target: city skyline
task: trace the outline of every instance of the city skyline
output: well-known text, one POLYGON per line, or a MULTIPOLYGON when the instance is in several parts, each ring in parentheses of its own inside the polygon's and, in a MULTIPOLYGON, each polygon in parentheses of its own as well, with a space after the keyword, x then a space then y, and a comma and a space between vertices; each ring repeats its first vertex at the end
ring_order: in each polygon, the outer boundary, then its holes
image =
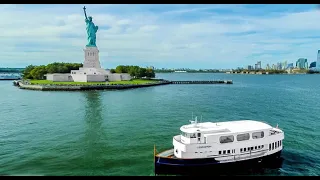
MULTIPOLYGON (((121 64, 128 65, 151 66, 163 68, 220 69, 241 67, 261 61, 264 65, 268 64, 272 65, 284 60, 295 63, 300 58, 307 58, 309 63, 317 61, 317 53, 320 48, 319 35, 320 26, 317 21, 320 13, 316 5, 218 5, 123 5, 119 4, 113 5, 93 5, 86 5, 89 16, 93 16, 95 24, 99 26, 97 38, 101 56, 101 65, 105 68, 113 68, 121 64)), ((85 26, 84 18, 82 13, 84 5, 28 5, 1 5, 0 9, 2 13, 0 28, 2 33, 1 44, 3 51, 0 55, 0 67, 24 67, 30 64, 39 65, 55 62, 83 62, 83 55, 81 51, 85 45, 86 32, 83 30, 85 26)))

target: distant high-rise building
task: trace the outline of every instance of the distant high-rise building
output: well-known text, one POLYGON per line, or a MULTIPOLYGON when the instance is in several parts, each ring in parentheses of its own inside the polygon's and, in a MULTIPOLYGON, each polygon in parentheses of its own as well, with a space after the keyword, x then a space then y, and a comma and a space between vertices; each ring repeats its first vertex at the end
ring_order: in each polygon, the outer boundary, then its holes
POLYGON ((261 67, 261 61, 258 61, 257 64, 257 69, 259 69, 260 71, 261 67))
POLYGON ((317 59, 316 66, 317 70, 320 70, 320 50, 318 50, 317 59))
POLYGON ((276 65, 274 64, 272 64, 272 69, 275 70, 276 70, 276 65))
POLYGON ((266 70, 270 70, 270 67, 268 63, 266 66, 266 70))
POLYGON ((310 63, 309 69, 310 68, 311 69, 316 68, 316 66, 317 62, 314 62, 310 63))
POLYGON ((287 67, 287 61, 284 61, 282 64, 282 68, 284 71, 287 67))
POLYGON ((299 58, 296 62, 296 67, 300 69, 307 69, 308 68, 308 64, 307 59, 303 58, 299 58))
POLYGON ((248 65, 247 68, 249 70, 253 70, 253 67, 250 65, 248 65))
POLYGON ((294 67, 293 63, 289 63, 287 66, 287 69, 293 69, 294 67))
POLYGON ((282 70, 282 63, 278 62, 276 68, 278 70, 282 70))

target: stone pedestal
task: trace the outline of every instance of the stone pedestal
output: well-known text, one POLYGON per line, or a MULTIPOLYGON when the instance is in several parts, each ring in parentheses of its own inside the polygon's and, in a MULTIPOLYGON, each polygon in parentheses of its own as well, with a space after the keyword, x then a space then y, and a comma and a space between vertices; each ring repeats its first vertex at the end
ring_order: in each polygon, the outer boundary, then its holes
POLYGON ((86 47, 84 50, 85 59, 84 61, 83 68, 101 68, 100 62, 99 59, 99 51, 97 47, 86 47))
POLYGON ((110 72, 102 68, 101 67, 99 59, 99 51, 97 47, 86 47, 84 50, 85 59, 83 65, 83 67, 78 70, 73 70, 71 71, 71 75, 74 81, 77 82, 102 82, 107 80, 108 78, 108 74, 110 74, 110 72))

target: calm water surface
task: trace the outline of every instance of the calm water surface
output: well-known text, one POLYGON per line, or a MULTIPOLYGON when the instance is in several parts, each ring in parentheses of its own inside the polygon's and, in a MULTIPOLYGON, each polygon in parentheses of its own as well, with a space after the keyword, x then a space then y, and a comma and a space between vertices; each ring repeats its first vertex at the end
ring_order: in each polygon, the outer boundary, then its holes
POLYGON ((250 75, 174 73, 176 74, 157 74, 158 77, 173 80, 206 80, 229 79, 234 81, 234 85, 172 85, 117 91, 58 92, 48 92, 21 90, 13 86, 11 81, 0 81, 0 174, 18 175, 23 174, 52 175, 153 175, 153 145, 156 144, 158 151, 172 147, 172 136, 178 134, 180 126, 188 123, 192 113, 202 117, 203 121, 216 121, 246 119, 262 120, 274 126, 278 123, 285 132, 284 148, 283 155, 284 160, 283 167, 275 171, 266 171, 261 175, 320 175, 320 109, 320 75, 250 75))

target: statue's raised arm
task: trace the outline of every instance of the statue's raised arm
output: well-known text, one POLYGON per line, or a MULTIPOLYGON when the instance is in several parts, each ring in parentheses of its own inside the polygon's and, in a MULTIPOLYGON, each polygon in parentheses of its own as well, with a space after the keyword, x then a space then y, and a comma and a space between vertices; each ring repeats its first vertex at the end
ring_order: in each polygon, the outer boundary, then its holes
POLYGON ((85 5, 83 8, 86 21, 88 19, 86 14, 86 10, 85 5))

